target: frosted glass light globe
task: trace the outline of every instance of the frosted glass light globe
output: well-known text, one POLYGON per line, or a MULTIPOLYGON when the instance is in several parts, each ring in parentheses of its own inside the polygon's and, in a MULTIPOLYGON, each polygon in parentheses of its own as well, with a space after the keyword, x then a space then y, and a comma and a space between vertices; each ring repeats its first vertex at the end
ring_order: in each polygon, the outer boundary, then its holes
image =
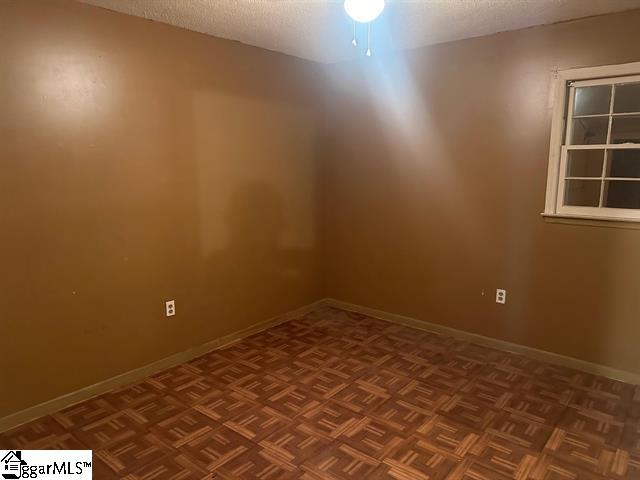
POLYGON ((372 21, 380 15, 384 9, 385 5, 385 0, 345 0, 344 7, 348 15, 357 22, 362 23, 367 23, 372 21))

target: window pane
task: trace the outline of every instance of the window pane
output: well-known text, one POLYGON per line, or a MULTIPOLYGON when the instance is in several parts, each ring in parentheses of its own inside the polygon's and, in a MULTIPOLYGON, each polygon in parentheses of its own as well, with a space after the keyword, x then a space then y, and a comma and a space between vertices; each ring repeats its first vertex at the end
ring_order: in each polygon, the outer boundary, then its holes
POLYGON ((604 156, 604 150, 572 150, 568 152, 567 169, 567 176, 572 177, 600 177, 602 174, 602 167, 604 156))
POLYGON ((604 85, 600 86, 586 87, 575 88, 574 111, 574 116, 583 115, 605 114, 609 113, 611 93, 611 85, 604 85))
POLYGON ((604 207, 614 208, 640 209, 640 181, 614 181, 606 181, 604 195, 604 207))
POLYGON ((609 118, 607 117, 602 118, 598 117, 594 118, 589 118, 573 119, 573 132, 571 144, 575 145, 594 144, 605 144, 606 142, 609 118))
POLYGON ((600 180, 566 180, 565 189, 565 205, 570 206, 581 206, 598 207, 599 205, 601 182, 600 180))
POLYGON ((628 117, 614 117, 612 122, 611 139, 611 143, 640 143, 640 116, 630 116, 628 117))
POLYGON ((633 84, 628 84, 616 86, 614 105, 614 112, 617 113, 640 112, 640 83, 633 84))
POLYGON ((606 176, 609 177, 636 178, 640 178, 640 150, 626 150, 612 150, 608 151, 607 171, 606 176))

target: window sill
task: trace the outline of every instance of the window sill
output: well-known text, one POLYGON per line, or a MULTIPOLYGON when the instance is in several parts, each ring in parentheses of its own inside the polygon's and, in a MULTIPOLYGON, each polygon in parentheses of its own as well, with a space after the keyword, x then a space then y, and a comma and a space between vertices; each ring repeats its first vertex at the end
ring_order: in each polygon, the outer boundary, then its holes
POLYGON ((594 217, 583 215, 573 215, 541 213, 541 215, 546 223, 554 223, 574 225, 612 228, 635 229, 640 230, 640 219, 622 219, 594 217))

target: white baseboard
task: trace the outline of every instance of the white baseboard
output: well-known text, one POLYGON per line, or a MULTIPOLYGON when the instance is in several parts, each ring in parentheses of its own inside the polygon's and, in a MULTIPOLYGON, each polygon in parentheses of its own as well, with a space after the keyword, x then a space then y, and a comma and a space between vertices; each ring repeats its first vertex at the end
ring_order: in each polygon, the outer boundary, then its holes
POLYGON ((453 328, 408 317, 333 299, 328 297, 322 304, 368 315, 383 320, 419 329, 446 335, 485 346, 519 354, 541 361, 555 364, 633 384, 640 385, 640 374, 617 369, 594 363, 530 347, 476 334, 453 328))
POLYGON ((210 351, 223 347, 251 335, 301 316, 327 303, 324 299, 295 310, 206 343, 146 365, 64 395, 0 418, 0 433, 35 419, 58 411, 72 405, 102 394, 124 385, 135 382, 161 371, 191 360, 210 351))

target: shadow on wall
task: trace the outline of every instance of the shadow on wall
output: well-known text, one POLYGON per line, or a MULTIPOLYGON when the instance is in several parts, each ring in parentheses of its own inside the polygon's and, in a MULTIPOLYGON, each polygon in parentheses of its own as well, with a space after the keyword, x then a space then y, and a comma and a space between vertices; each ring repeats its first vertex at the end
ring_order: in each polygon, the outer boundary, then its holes
POLYGON ((255 181, 240 186, 232 193, 225 211, 225 220, 227 227, 227 244, 208 258, 206 272, 209 277, 205 283, 210 286, 209 290, 216 299, 220 308, 231 308, 250 302, 254 308, 264 307, 266 311, 271 311, 288 292, 297 288, 307 267, 309 252, 302 249, 283 245, 283 233, 286 227, 286 206, 281 195, 267 183, 255 181))
POLYGON ((306 106, 290 101, 275 101, 268 97, 209 89, 204 89, 190 93, 191 99, 180 103, 189 106, 192 125, 184 134, 194 162, 192 176, 195 204, 189 209, 197 215, 198 233, 190 242, 190 247, 199 253, 193 267, 202 277, 198 293, 190 300, 205 307, 194 317, 210 323, 204 328, 213 328, 215 335, 225 335, 318 299, 317 262, 317 243, 315 223, 315 114, 306 106), (211 321, 212 314, 221 319, 211 321))

